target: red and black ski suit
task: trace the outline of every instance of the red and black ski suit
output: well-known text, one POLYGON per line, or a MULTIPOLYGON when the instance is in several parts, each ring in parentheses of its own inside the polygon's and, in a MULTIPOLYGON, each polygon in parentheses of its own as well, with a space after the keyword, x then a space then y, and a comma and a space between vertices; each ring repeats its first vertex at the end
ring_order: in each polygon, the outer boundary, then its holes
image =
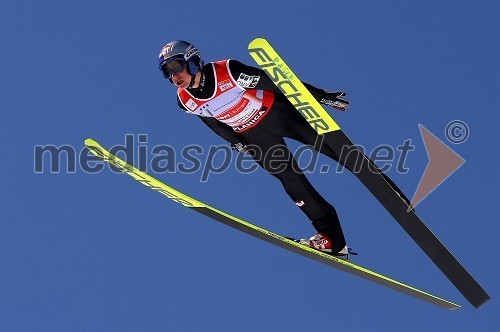
MULTIPOLYGON (((311 221, 315 229, 329 237, 332 242, 333 253, 342 250, 346 243, 336 210, 314 188, 300 169, 291 152, 286 145, 284 136, 314 147, 318 134, 283 95, 263 70, 243 64, 235 60, 224 60, 207 64, 203 67, 201 83, 199 88, 178 89, 178 104, 186 112, 196 115, 215 132, 233 145, 240 143, 245 144, 257 163, 281 182, 286 192, 311 221)), ((339 158, 332 149, 322 144, 317 150, 338 162, 339 158)), ((323 97, 326 91, 304 84, 319 102, 323 97)))

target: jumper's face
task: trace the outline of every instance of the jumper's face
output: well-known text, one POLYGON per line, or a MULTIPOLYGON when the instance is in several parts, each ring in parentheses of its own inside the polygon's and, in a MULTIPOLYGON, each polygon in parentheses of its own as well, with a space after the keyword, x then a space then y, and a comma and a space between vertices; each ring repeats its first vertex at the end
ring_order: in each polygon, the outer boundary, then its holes
POLYGON ((171 74, 171 78, 174 85, 181 89, 185 89, 189 87, 191 80, 191 75, 188 73, 186 68, 185 68, 180 72, 171 74))
POLYGON ((161 69, 166 77, 169 77, 172 81, 173 84, 182 89, 184 89, 188 87, 190 83, 191 79, 191 75, 187 71, 187 67, 188 63, 187 62, 182 55, 177 55, 165 61, 161 69))

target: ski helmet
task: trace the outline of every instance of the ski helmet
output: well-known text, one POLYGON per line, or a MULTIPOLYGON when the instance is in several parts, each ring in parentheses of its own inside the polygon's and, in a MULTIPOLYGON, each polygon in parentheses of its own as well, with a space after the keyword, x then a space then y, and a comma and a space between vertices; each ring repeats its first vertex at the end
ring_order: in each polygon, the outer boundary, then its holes
POLYGON ((194 83, 194 79, 196 74, 201 71, 203 65, 203 61, 200 56, 200 52, 190 43, 185 41, 177 40, 164 45, 159 55, 159 68, 162 72, 165 78, 168 78, 172 83, 171 75, 174 73, 180 73, 185 67, 192 78, 190 86, 194 83))

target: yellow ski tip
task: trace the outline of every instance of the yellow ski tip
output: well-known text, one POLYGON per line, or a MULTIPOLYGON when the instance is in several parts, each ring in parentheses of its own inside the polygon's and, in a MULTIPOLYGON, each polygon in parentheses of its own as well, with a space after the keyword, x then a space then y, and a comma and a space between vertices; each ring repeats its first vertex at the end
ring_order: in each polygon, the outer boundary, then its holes
POLYGON ((86 140, 85 138, 85 145, 88 146, 101 146, 96 141, 91 138, 87 138, 86 140))
POLYGON ((254 39, 249 43, 248 48, 250 49, 252 48, 261 47, 265 45, 269 45, 268 41, 265 38, 259 37, 254 39))

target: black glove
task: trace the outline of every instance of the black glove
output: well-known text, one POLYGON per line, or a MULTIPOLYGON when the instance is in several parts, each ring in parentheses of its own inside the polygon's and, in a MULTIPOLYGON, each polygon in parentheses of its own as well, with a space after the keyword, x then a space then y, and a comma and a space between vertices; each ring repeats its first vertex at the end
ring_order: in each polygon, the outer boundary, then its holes
POLYGON ((338 110, 343 111, 347 110, 349 106, 349 101, 342 97, 346 95, 346 93, 344 92, 338 92, 327 90, 323 90, 326 92, 320 101, 320 103, 331 106, 338 110))

